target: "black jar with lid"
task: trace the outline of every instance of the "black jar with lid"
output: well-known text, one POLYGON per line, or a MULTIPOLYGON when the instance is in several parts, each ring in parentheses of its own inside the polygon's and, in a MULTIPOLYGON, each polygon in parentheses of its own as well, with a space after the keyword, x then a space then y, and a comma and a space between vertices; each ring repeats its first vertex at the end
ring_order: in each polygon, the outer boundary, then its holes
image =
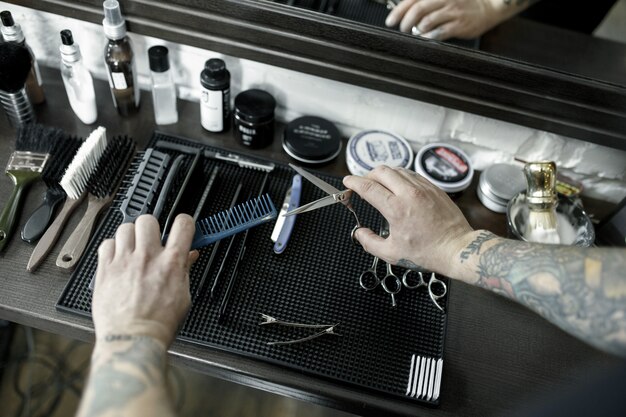
POLYGON ((276 106, 276 102, 273 96, 267 92, 259 89, 251 89, 242 92, 237 95, 234 102, 234 128, 235 137, 244 145, 254 149, 262 148, 269 145, 273 141, 274 133, 274 111, 276 106))

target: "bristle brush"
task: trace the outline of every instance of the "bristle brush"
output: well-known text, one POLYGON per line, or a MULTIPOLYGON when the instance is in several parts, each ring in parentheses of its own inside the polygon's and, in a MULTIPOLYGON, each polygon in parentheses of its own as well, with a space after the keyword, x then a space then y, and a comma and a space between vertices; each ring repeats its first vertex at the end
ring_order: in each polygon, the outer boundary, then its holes
POLYGON ((86 195, 85 190, 90 177, 94 171, 107 145, 105 127, 97 127, 80 147, 61 179, 60 183, 68 197, 58 215, 39 241, 30 258, 27 267, 28 272, 32 272, 41 264, 56 242, 68 219, 75 209, 84 199, 86 195))
POLYGON ((63 131, 58 130, 58 134, 54 137, 49 160, 43 169, 41 176, 48 188, 44 195, 42 204, 36 209, 32 213, 24 225, 21 231, 21 237, 23 241, 30 243, 34 243, 41 237, 52 220, 54 214, 59 204, 65 200, 66 194, 59 182, 62 178, 63 174, 81 145, 83 141, 79 138, 67 136, 63 131))
POLYGON ((28 124, 18 128, 15 147, 16 151, 12 153, 6 168, 6 175, 10 177, 14 184, 13 190, 0 215, 0 252, 5 248, 13 231, 27 187, 41 177, 41 173, 47 163, 49 156, 48 152, 50 143, 49 139, 51 135, 57 135, 57 130, 37 124, 28 124))
POLYGON ((8 119, 12 126, 17 127, 35 121, 35 117, 31 103, 25 91, 25 83, 31 70, 31 55, 27 48, 15 42, 5 42, 0 44, 0 101, 6 112, 8 119))
POLYGON ((57 266, 66 269, 72 269, 79 260, 85 250, 99 214, 112 203, 118 187, 134 154, 135 144, 133 140, 126 136, 114 138, 108 145, 95 171, 91 176, 87 185, 88 197, 88 207, 82 219, 64 245, 59 254, 56 261, 57 266))

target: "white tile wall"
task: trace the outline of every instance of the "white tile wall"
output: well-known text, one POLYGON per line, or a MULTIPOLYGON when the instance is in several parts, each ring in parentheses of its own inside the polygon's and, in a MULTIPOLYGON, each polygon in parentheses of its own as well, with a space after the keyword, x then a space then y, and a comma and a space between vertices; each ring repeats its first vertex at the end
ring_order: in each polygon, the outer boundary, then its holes
MULTIPOLYGON (((231 89, 233 97, 240 91, 255 87, 263 88, 275 96, 279 105, 276 116, 280 120, 287 121, 304 114, 318 115, 333 120, 347 137, 364 128, 390 129, 406 137, 417 150, 424 142, 439 141, 450 141, 466 150, 479 170, 495 162, 512 162, 515 157, 525 160, 540 159, 555 159, 560 170, 583 183, 587 195, 616 203, 626 196, 626 153, 577 140, 529 128, 371 90, 234 57, 225 56, 198 48, 166 42, 155 38, 131 34, 138 59, 139 81, 142 88, 149 88, 149 70, 146 51, 152 45, 163 44, 169 48, 180 98, 199 100, 199 74, 206 59, 213 57, 223 57, 232 75, 231 89)), ((72 30, 75 40, 81 47, 86 64, 96 77, 106 79, 102 58, 105 41, 100 26, 0 2, 0 10, 11 10, 16 21, 22 25, 27 40, 41 63, 48 66, 59 67, 59 31, 68 28, 72 30)))

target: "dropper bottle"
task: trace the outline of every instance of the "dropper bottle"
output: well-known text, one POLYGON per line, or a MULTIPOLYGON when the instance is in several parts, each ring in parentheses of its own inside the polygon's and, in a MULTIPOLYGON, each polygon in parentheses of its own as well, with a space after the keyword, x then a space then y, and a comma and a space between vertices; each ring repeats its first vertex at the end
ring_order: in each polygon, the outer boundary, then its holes
POLYGON ((80 120, 86 124, 91 124, 95 122, 97 118, 97 112, 96 99, 92 76, 84 65, 82 59, 79 47, 74 41, 71 30, 64 30, 60 32, 62 44, 60 48, 62 63, 61 71, 62 77, 71 107, 80 120))
POLYGON ((25 40, 25 37, 20 25, 14 22, 11 12, 7 10, 0 12, 0 19, 2 23, 0 30, 6 42, 14 42, 27 48, 31 56, 31 71, 25 83, 25 89, 32 104, 39 104, 45 102, 45 95, 42 86, 42 81, 37 61, 32 50, 25 40))
POLYGON ((119 2, 115 0, 107 0, 103 2, 104 16, 103 24, 105 36, 109 39, 105 49, 105 62, 114 103, 120 115, 125 116, 136 113, 139 107, 140 97, 140 92, 137 80, 137 72, 131 43, 126 33, 125 21, 122 17, 119 2))

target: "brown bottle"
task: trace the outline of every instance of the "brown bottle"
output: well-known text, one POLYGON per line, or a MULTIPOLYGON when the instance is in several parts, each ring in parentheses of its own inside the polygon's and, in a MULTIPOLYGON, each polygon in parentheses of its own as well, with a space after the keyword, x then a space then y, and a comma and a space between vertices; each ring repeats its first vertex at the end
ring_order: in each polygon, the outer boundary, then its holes
POLYGON ((105 48, 105 62, 114 103, 120 115, 127 116, 136 113, 139 107, 140 91, 137 82, 137 74, 133 50, 129 39, 126 35, 125 21, 122 17, 118 2, 114 0, 108 0, 103 3, 105 17, 103 21, 104 32, 109 40, 105 48))

